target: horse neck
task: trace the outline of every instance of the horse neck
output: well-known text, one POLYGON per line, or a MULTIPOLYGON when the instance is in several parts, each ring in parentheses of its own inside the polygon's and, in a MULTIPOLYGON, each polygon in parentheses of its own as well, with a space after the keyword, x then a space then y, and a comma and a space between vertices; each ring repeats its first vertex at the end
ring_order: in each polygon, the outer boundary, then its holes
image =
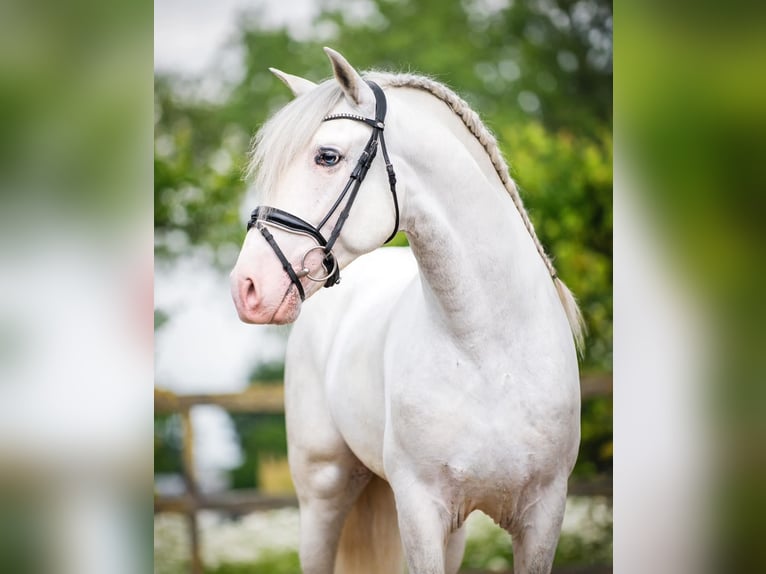
POLYGON ((484 149, 455 114, 438 101, 410 95, 417 103, 406 116, 409 133, 419 136, 401 140, 408 149, 406 198, 403 214, 403 225, 420 268, 426 303, 433 316, 451 332, 456 340, 469 347, 478 348, 487 344, 507 346, 512 338, 537 331, 528 329, 531 322, 539 321, 555 298, 552 282, 517 209, 496 173, 484 149), (422 105, 429 105, 428 113, 423 113, 422 105))

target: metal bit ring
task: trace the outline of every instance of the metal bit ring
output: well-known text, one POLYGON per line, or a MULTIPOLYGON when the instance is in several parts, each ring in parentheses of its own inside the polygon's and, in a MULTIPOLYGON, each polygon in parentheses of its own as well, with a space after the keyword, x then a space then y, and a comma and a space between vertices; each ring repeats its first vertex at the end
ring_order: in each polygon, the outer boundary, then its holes
POLYGON ((334 274, 337 268, 337 260, 332 252, 328 253, 324 252, 324 247, 320 245, 308 249, 302 258, 300 276, 305 276, 309 279, 316 282, 325 282, 334 274), (309 269, 306 264, 306 260, 309 254, 316 250, 322 250, 325 254, 325 260, 327 255, 332 255, 333 267, 324 277, 315 277, 311 275, 309 269))

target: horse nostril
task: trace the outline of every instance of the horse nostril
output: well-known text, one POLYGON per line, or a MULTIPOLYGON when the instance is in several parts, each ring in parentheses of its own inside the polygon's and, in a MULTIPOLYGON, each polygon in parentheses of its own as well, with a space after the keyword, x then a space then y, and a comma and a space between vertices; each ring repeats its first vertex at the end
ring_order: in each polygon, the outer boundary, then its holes
POLYGON ((243 280, 241 287, 241 299, 245 307, 252 309, 255 309, 258 305, 258 295, 254 283, 249 277, 243 280))

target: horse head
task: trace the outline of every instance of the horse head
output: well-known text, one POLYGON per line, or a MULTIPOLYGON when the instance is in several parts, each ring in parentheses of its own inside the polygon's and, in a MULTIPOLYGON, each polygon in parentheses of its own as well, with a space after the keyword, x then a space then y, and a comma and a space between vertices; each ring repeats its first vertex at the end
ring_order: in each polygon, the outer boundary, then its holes
POLYGON ((255 176, 256 193, 262 204, 253 212, 243 246, 231 276, 232 295, 240 319, 249 323, 291 323, 299 316, 302 301, 324 287, 338 283, 340 270, 356 258, 379 247, 398 230, 399 215, 394 173, 383 135, 387 101, 377 84, 369 83, 337 52, 325 47, 335 76, 320 85, 274 69, 270 70, 289 87, 296 98, 273 116, 258 132, 252 154, 251 171, 255 176))

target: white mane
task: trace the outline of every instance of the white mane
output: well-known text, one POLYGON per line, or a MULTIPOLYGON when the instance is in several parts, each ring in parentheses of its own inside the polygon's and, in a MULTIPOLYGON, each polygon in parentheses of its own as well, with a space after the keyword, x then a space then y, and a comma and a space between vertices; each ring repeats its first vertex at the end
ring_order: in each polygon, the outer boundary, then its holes
MULTIPOLYGON (((277 188, 278 182, 300 150, 305 149, 324 118, 344 97, 337 80, 331 79, 320 84, 310 92, 296 98, 280 110, 262 126, 254 138, 247 175, 254 175, 256 191, 261 203, 269 203, 270 192, 277 188)), ((374 81, 382 87, 403 87, 420 89, 429 93, 449 106, 481 144, 491 160, 497 174, 514 203, 537 250, 553 280, 571 328, 578 350, 582 353, 584 332, 584 325, 581 313, 571 292, 557 276, 555 269, 538 238, 495 137, 483 123, 477 113, 456 93, 444 85, 428 77, 412 74, 396 74, 377 72, 367 72, 364 77, 374 81)))

